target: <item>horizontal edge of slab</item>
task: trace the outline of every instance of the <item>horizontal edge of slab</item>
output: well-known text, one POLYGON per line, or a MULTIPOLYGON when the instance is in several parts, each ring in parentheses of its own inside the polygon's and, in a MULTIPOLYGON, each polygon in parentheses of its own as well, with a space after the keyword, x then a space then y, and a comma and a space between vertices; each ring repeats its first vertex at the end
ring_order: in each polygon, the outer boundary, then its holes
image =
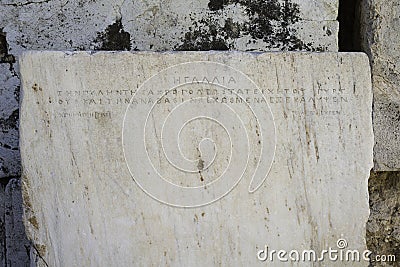
POLYGON ((202 56, 223 56, 232 57, 234 56, 261 59, 265 57, 273 58, 277 59, 281 57, 288 57, 290 56, 300 58, 311 58, 320 59, 336 57, 339 58, 357 58, 358 64, 365 67, 368 71, 367 75, 371 77, 370 61, 366 53, 362 52, 300 52, 295 51, 291 52, 254 52, 232 51, 169 51, 158 52, 148 51, 46 51, 31 50, 22 53, 19 57, 20 73, 23 73, 24 65, 24 58, 32 58, 33 60, 48 56, 55 57, 62 57, 66 58, 73 57, 84 57, 111 56, 113 55, 118 56, 128 55, 126 56, 175 56, 180 57, 185 56, 189 57, 202 56))

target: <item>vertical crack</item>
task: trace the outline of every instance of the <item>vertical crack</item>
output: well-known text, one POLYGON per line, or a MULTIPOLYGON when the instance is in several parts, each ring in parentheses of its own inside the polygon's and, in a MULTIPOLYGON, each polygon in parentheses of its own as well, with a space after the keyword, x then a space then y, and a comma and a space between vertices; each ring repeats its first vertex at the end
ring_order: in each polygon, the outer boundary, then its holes
POLYGON ((0 63, 11 63, 9 64, 15 63, 15 58, 13 55, 9 54, 8 53, 8 44, 6 38, 6 34, 7 33, 3 32, 3 28, 0 28, 0 63))

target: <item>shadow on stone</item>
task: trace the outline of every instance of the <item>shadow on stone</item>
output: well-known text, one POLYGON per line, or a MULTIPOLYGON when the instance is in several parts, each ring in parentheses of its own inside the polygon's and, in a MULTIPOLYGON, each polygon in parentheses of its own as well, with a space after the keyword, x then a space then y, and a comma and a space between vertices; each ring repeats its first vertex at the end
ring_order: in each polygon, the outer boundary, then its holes
POLYGON ((4 235, 5 239, 3 243, 5 243, 5 266, 16 266, 21 267, 26 266, 30 266, 30 258, 31 242, 27 238, 25 232, 25 228, 23 224, 23 214, 21 186, 19 179, 11 179, 5 188, 3 199, 5 201, 4 208, 4 235))

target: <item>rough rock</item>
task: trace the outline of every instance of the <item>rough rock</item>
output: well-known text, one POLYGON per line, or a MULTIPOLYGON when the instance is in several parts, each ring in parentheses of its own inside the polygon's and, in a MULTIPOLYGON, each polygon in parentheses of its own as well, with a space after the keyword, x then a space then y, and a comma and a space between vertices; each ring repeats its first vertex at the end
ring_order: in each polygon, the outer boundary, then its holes
POLYGON ((20 175, 20 160, 18 144, 18 119, 19 113, 18 108, 20 83, 19 78, 13 66, 13 62, 14 58, 8 54, 8 51, 5 36, 2 37, 2 33, 0 30, 0 64, 0 77, 0 129, 1 133, 0 138, 0 178, 9 177, 15 177, 20 175))
POLYGON ((0 242, 0 264, 1 266, 5 266, 6 254, 6 250, 5 246, 6 244, 5 239, 6 241, 5 234, 5 201, 6 197, 5 192, 5 185, 1 183, 0 184, 0 232, 0 240, 2 240, 2 242, 0 242))
POLYGON ((50 1, 30 2, 4 0, 0 6, 0 12, 5 15, 0 19, 0 25, 8 35, 10 45, 14 54, 20 50, 55 49, 75 50, 90 49, 123 50, 137 49, 142 50, 173 50, 189 48, 207 50, 207 44, 211 50, 223 47, 236 50, 312 50, 337 51, 337 40, 338 24, 337 20, 338 0, 313 1, 309 0, 278 0, 262 1, 236 0, 166 1, 153 0, 145 1, 122 1, 112 2, 103 0, 99 1, 50 1), (113 43, 112 39, 119 39, 113 43))
POLYGON ((18 123, 19 109, 18 111, 19 85, 20 81, 13 71, 10 71, 8 64, 0 64, 0 129, 1 133, 0 144, 0 178, 18 176, 20 173, 20 164, 18 132, 18 123))
MULTIPOLYGON (((330 247, 334 249, 365 251, 365 225, 369 214, 367 181, 373 164, 372 105, 372 94, 368 59, 364 54, 330 53, 315 54, 301 53, 225 53, 221 52, 181 53, 95 53, 33 52, 22 55, 21 63, 23 94, 21 116, 21 146, 26 229, 40 256, 49 266, 138 265, 202 266, 223 265, 255 266, 266 247, 270 250, 314 250, 318 253, 330 247)), ((328 266, 368 266, 368 261, 358 262, 328 262, 328 266)))
POLYGON ((382 255, 386 256, 387 262, 383 262, 378 260, 372 261, 372 266, 396 266, 400 258, 400 196, 398 192, 400 191, 400 172, 372 172, 369 181, 370 202, 371 212, 367 225, 367 241, 368 249, 373 252, 373 257, 376 258, 376 255, 382 255), (391 261, 389 257, 390 255, 395 256, 391 261))
POLYGON ((397 1, 363 0, 361 7, 361 33, 363 50, 367 52, 371 60, 374 94, 374 132, 375 136, 374 159, 374 170, 379 171, 393 171, 400 170, 400 80, 399 76, 400 68, 400 52, 399 48, 400 40, 400 35, 397 29, 400 27, 400 22, 397 15, 400 11, 400 3, 397 1))

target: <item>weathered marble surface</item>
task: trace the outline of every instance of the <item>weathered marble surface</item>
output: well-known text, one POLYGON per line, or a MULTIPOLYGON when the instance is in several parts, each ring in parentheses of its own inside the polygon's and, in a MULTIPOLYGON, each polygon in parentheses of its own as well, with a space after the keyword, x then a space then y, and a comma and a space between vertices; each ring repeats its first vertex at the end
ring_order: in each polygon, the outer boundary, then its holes
MULTIPOLYGON (((257 252, 266 245, 271 249, 291 251, 337 249, 337 239, 347 239, 349 249, 365 250, 365 224, 369 216, 367 180, 373 164, 372 153, 373 141, 371 116, 372 96, 368 59, 364 54, 332 53, 313 54, 305 53, 267 53, 263 54, 207 52, 197 53, 95 53, 31 52, 23 55, 20 62, 23 86, 21 118, 21 144, 24 198, 26 208, 25 221, 28 234, 49 266, 144 265, 199 266, 232 265, 254 266, 258 263, 257 252), (247 98, 262 126, 265 122, 268 127, 257 127, 248 109, 240 110, 243 104, 232 104, 231 108, 239 108, 238 116, 244 120, 244 127, 234 124, 218 110, 224 104, 212 103, 174 110, 164 97, 148 118, 149 124, 140 131, 150 105, 142 103, 150 98, 154 101, 165 90, 209 87, 222 94, 221 89, 233 88, 237 85, 263 89, 265 102, 256 104, 263 95, 257 91, 242 91, 234 96, 247 98), (209 193, 218 182, 204 186, 229 163, 227 151, 232 147, 232 169, 242 168, 248 154, 263 151, 261 145, 268 146, 267 157, 274 151, 271 144, 276 146, 272 165, 266 180, 255 177, 255 184, 262 185, 253 193, 249 193, 251 176, 260 157, 250 158, 243 178, 229 194, 211 204, 195 208, 179 208, 156 201, 154 197, 173 205, 194 205, 208 199, 209 193), (184 187, 200 185, 191 198, 185 198, 181 190, 170 191, 162 180, 153 180, 154 170, 174 184, 184 187), (187 115, 197 115, 203 110, 209 121, 222 123, 219 127, 205 123, 178 125, 179 119, 189 122, 187 115), (192 80, 193 73, 211 80, 214 75, 225 76, 210 84, 180 84, 192 80), (178 163, 179 155, 169 146, 177 142, 186 157, 177 168, 171 168, 171 163, 178 163), (203 135, 214 138, 215 148, 208 142, 200 142, 203 135), (226 143, 226 131, 236 144, 232 146, 226 143), (245 129, 250 130, 246 141, 239 134, 245 129), (219 151, 212 166, 207 168, 215 151, 219 151), (179 168, 189 169, 194 167, 195 172, 178 172, 179 168), (159 118, 165 120, 169 126, 163 129, 159 118), (151 160, 153 168, 141 170, 151 160), (136 94, 129 107, 129 101, 136 90, 136 94), (143 143, 148 153, 142 155, 143 143), (218 67, 209 62, 225 64, 218 67), (236 82, 229 83, 231 75, 236 82)), ((328 262, 329 266, 368 266, 367 262, 328 262)), ((169 91, 166 96, 172 104, 185 96, 169 91)), ((221 95, 212 95, 211 100, 221 99, 221 95)))
POLYGON ((399 74, 400 70, 400 52, 399 48, 400 40, 400 35, 398 30, 400 26, 398 15, 400 11, 400 3, 396 1, 366 0, 361 2, 361 33, 363 49, 369 54, 371 60, 374 94, 374 111, 373 116, 375 140, 374 155, 374 169, 377 171, 400 171, 400 78, 399 74))

